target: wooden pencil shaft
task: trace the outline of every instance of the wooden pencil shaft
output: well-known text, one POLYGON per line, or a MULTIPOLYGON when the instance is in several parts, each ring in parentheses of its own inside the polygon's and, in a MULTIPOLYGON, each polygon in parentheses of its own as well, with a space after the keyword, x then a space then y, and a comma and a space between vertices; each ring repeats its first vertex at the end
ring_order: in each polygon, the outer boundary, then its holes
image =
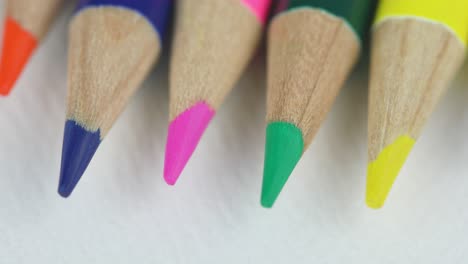
POLYGON ((356 35, 350 27, 341 18, 311 8, 290 11, 277 16, 272 22, 268 36, 268 77, 267 118, 268 122, 282 121, 294 124, 302 131, 305 148, 309 145, 312 139, 329 110, 337 94, 350 72, 358 57, 360 46, 356 35))
POLYGON ((418 138, 425 123, 437 103, 463 62, 464 54, 464 46, 457 36, 444 25, 415 17, 398 18, 394 17, 383 21, 376 25, 373 34, 370 80, 369 119, 369 161, 375 160, 384 147, 394 142, 398 136, 407 135, 414 139, 418 138))
POLYGON ((58 10, 59 6, 62 2, 62 0, 40 0, 42 1, 34 0, 7 0, 7 15, 11 17, 17 21, 22 27, 34 35, 39 40, 43 38, 47 31, 54 17, 58 10))
POLYGON ((90 8, 80 11, 72 20, 70 29, 68 96, 67 118, 77 122, 90 131, 100 130, 102 138, 106 135, 114 122, 124 108, 129 98, 141 83, 158 57, 160 46, 159 39, 153 27, 144 16, 129 9, 124 9, 116 7, 106 7, 102 8, 90 8))
POLYGON ((176 16, 173 45, 170 68, 170 121, 188 108, 199 102, 203 101, 216 110, 239 78, 256 49, 261 36, 262 25, 251 11, 238 0, 179 0, 176 10, 176 16))

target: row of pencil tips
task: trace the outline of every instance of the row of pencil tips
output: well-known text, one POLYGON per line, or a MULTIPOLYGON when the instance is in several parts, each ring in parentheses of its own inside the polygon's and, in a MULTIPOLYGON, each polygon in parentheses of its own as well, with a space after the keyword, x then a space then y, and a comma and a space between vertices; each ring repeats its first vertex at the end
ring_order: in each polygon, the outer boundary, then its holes
MULTIPOLYGON (((69 26, 68 94, 60 176, 58 192, 63 198, 70 195, 84 173, 94 154, 135 91, 146 77, 160 55, 173 12, 174 17, 170 66, 170 110, 164 169, 164 178, 169 185, 175 184, 213 117, 255 53, 264 31, 267 37, 267 121, 265 155, 261 203, 265 207, 272 207, 288 179, 317 132, 362 52, 364 39, 370 34, 369 128, 368 167, 366 201, 370 208, 382 207, 399 172, 431 113, 464 61, 468 32, 468 1, 462 0, 363 0, 80 0, 69 26)), ((0 64, 0 95, 8 95, 32 54, 46 34, 63 0, 7 0, 7 12, 4 27, 3 48, 0 64)))

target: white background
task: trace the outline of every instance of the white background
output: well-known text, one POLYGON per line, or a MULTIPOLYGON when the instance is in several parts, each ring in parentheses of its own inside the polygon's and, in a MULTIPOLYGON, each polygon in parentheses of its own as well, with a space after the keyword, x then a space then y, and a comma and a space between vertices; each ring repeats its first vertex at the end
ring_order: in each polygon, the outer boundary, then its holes
POLYGON ((102 144, 76 190, 68 200, 57 195, 63 127, 65 115, 67 22, 73 7, 68 6, 28 66, 10 97, 0 99, 0 263, 236 263, 457 263, 465 263, 468 256, 468 143, 468 67, 465 67, 431 118, 402 171, 384 208, 378 211, 366 208, 364 201, 367 149, 367 67, 363 62, 347 83, 314 141, 299 163, 274 208, 268 211, 259 205, 263 160, 265 101, 265 76, 263 55, 256 58, 216 116, 175 188, 167 186, 162 178, 163 162, 168 113, 167 54, 132 99, 128 107, 102 144))

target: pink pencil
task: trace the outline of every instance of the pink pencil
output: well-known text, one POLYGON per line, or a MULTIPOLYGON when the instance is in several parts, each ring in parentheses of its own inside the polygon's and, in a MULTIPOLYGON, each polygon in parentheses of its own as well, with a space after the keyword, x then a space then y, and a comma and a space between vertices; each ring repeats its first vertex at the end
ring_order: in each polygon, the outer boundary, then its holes
POLYGON ((179 0, 176 10, 175 32, 170 67, 170 121, 166 149, 164 176, 167 184, 174 185, 197 145, 206 128, 226 96, 237 81, 254 53, 259 42, 266 19, 271 0, 179 0))

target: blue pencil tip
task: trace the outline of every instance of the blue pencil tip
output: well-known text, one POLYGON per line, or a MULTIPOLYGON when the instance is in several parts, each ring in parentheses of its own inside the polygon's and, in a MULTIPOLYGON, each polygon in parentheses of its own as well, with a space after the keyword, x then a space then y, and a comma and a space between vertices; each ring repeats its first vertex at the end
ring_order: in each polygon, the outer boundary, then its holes
POLYGON ((66 198, 71 194, 90 162, 100 143, 100 131, 92 132, 88 131, 74 121, 72 120, 67 120, 65 125, 62 154, 60 177, 58 192, 62 197, 66 198))

